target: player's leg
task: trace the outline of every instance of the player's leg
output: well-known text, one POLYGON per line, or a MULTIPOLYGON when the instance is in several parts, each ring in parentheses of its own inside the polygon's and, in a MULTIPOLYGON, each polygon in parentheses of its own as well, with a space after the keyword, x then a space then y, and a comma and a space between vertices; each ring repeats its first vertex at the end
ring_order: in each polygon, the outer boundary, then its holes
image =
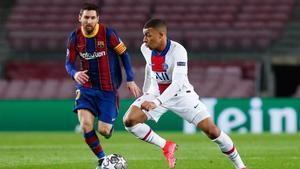
POLYGON ((174 156, 174 152, 175 152, 177 147, 176 143, 169 141, 167 141, 156 133, 147 125, 148 124, 143 123, 149 119, 155 120, 153 121, 158 121, 158 120, 162 114, 166 112, 166 108, 159 107, 154 110, 149 111, 147 112, 143 111, 140 107, 142 103, 146 100, 153 100, 153 96, 149 95, 143 95, 143 96, 136 100, 130 107, 126 113, 123 118, 123 122, 125 126, 126 130, 132 133, 138 138, 144 141, 155 145, 161 148, 162 148, 164 154, 169 164, 169 168, 172 169, 175 167, 176 159, 174 156))
POLYGON ((98 115, 98 130, 101 135, 108 139, 109 138, 112 136, 113 130, 113 125, 118 115, 118 107, 117 100, 118 100, 116 92, 101 92, 97 91, 99 92, 99 96, 101 96, 101 99, 98 100, 94 103, 97 105, 98 115))
POLYGON ((171 106, 170 104, 169 108, 181 117, 191 123, 192 123, 202 130, 203 132, 221 148, 221 151, 228 155, 228 156, 233 162, 238 169, 245 167, 238 153, 233 144, 231 139, 224 133, 214 124, 206 107, 199 99, 199 96, 193 91, 187 91, 186 93, 182 93, 170 101, 171 106))
POLYGON ((238 169, 246 169, 246 167, 241 159, 241 158, 236 148, 233 143, 232 139, 224 132, 219 129, 214 123, 211 118, 212 117, 208 117, 198 123, 197 126, 199 128, 214 142, 218 145, 220 149, 224 154, 228 156, 229 159, 233 162, 234 166, 238 169))
POLYGON ((79 87, 77 91, 76 92, 77 96, 76 97, 76 103, 73 111, 77 113, 80 124, 81 127, 83 131, 83 135, 86 143, 97 157, 99 162, 97 168, 100 168, 102 162, 105 156, 105 154, 100 143, 100 141, 98 137, 94 128, 94 122, 97 110, 97 109, 93 101, 97 101, 98 96, 97 98, 96 92, 98 91, 95 90, 82 87, 79 87))
POLYGON ((112 124, 101 121, 98 121, 98 130, 101 135, 108 139, 109 138, 112 136, 113 130, 113 126, 112 124))
POLYGON ((144 123, 148 118, 146 114, 138 107, 132 104, 126 113, 123 118, 123 122, 127 131, 131 132, 133 134, 138 138, 144 141, 158 146, 162 148, 163 148, 166 143, 166 140, 161 137, 152 130, 148 125, 144 123))
POLYGON ((85 109, 79 109, 77 110, 78 114, 78 118, 83 131, 83 134, 85 141, 93 152, 98 158, 99 160, 103 159, 105 155, 101 145, 98 137, 94 129, 94 121, 95 117, 94 116, 89 110, 85 109))

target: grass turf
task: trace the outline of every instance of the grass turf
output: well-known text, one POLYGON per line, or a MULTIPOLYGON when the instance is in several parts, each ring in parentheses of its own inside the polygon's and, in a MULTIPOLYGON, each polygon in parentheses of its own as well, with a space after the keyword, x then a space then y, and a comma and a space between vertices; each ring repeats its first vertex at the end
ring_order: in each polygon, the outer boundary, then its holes
MULTIPOLYGON (((69 132, 0 132, 0 169, 94 169, 97 161, 83 141, 81 134, 69 132)), ((300 134, 288 135, 275 135, 263 134, 259 135, 243 134, 231 134, 231 135, 243 159, 250 169, 296 169, 300 168, 300 134)), ((234 168, 231 163, 219 150, 217 146, 204 136, 200 134, 192 135, 185 135, 181 133, 171 133, 161 132, 162 136, 173 140, 179 144, 179 148, 176 154, 178 159, 176 169, 229 169, 234 168)), ((167 169, 167 163, 164 158, 161 151, 158 147, 145 143, 137 139, 131 134, 124 132, 115 132, 112 138, 108 140, 100 137, 102 145, 107 154, 116 153, 122 154, 128 160, 129 169, 167 169)))

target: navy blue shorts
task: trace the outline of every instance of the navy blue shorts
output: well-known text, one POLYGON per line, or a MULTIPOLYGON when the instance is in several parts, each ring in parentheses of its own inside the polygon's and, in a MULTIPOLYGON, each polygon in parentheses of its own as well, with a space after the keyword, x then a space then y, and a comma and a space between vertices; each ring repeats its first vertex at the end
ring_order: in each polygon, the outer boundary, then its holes
POLYGON ((76 114, 78 109, 86 109, 92 112, 95 117, 98 117, 98 120, 106 123, 113 124, 117 117, 118 113, 118 99, 117 92, 115 91, 105 91, 88 88, 87 88, 80 86, 78 86, 76 92, 75 106, 73 110, 76 114))

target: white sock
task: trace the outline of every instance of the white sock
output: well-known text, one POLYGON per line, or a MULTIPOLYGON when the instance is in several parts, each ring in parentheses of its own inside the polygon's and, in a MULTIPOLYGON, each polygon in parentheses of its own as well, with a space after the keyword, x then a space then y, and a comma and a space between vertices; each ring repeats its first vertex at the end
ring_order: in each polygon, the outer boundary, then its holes
POLYGON ((138 138, 144 141, 158 146, 162 148, 163 148, 166 143, 166 140, 161 137, 152 130, 147 124, 143 123, 139 123, 134 126, 130 127, 125 127, 127 131, 128 131, 132 133, 138 138))
POLYGON ((241 168, 245 167, 245 166, 240 156, 231 139, 227 134, 222 131, 219 137, 213 140, 219 147, 224 154, 228 156, 228 157, 234 164, 237 169, 241 169, 241 168))

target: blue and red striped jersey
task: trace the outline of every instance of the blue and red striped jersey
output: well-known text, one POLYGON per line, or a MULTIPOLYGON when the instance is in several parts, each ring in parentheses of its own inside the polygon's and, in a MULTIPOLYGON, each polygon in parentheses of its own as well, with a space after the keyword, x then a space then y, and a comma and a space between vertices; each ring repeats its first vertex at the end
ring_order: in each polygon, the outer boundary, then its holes
POLYGON ((75 74, 78 70, 75 65, 78 56, 80 60, 80 66, 79 70, 88 70, 89 81, 82 85, 85 87, 103 90, 106 91, 113 91, 119 88, 121 84, 122 80, 122 75, 121 68, 119 59, 121 60, 126 72, 127 81, 134 81, 134 75, 132 69, 129 53, 127 51, 126 47, 117 34, 113 29, 107 27, 103 24, 97 24, 94 32, 90 35, 85 35, 80 27, 71 33, 68 39, 67 44, 67 48, 66 61, 65 66, 68 73, 73 79, 75 74))

